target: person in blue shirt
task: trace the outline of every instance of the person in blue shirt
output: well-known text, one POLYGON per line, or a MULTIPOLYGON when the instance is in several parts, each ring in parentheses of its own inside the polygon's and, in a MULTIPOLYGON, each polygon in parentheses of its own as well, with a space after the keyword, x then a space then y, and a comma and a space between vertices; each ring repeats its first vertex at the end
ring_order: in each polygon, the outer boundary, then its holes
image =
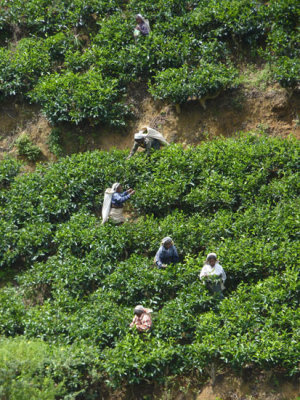
POLYGON ((162 241, 159 249, 156 254, 155 258, 155 262, 159 269, 161 269, 166 268, 168 264, 174 264, 178 262, 179 261, 179 257, 177 251, 177 250, 171 238, 169 237, 165 237, 162 241))
POLYGON ((104 200, 102 210, 102 225, 110 218, 114 223, 118 224, 122 224, 125 220, 123 213, 123 209, 124 203, 136 192, 132 189, 129 189, 123 192, 123 189, 120 183, 114 183, 112 188, 108 188, 105 192, 104 200))
POLYGON ((122 188, 121 184, 118 184, 115 191, 112 196, 111 205, 112 208, 123 208, 123 203, 125 203, 131 196, 135 191, 131 189, 131 188, 123 192, 123 188, 122 188))

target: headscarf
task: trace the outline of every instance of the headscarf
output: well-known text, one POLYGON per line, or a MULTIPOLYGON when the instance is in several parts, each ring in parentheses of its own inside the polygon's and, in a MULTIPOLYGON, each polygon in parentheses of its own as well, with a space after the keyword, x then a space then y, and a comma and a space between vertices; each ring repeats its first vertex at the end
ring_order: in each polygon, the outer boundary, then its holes
POLYGON ((206 261, 207 263, 210 258, 215 258, 217 261, 217 257, 216 253, 209 253, 206 258, 206 261))
POLYGON ((116 192, 118 188, 121 184, 117 182, 113 184, 111 189, 115 192, 116 192))
POLYGON ((134 135, 134 139, 137 140, 148 138, 156 139, 163 145, 169 145, 169 144, 162 134, 156 130, 147 126, 138 132, 134 135), (143 133, 146 128, 147 134, 143 133))
POLYGON ((139 23, 139 26, 143 25, 143 30, 142 34, 147 35, 150 33, 150 25, 148 20, 144 18, 141 14, 137 14, 136 17, 136 18, 140 18, 142 22, 139 23))
POLYGON ((134 313, 139 312, 151 313, 154 311, 151 309, 145 308, 141 305, 137 305, 134 309, 134 313))
POLYGON ((106 189, 104 196, 104 199, 102 209, 102 224, 106 223, 109 217, 110 212, 111 208, 112 195, 115 193, 120 185, 121 184, 117 182, 113 184, 111 188, 106 189))
POLYGON ((139 140, 143 139, 148 135, 146 134, 141 133, 144 131, 140 131, 134 135, 134 140, 139 140))
POLYGON ((141 22, 145 22, 145 20, 143 16, 139 13, 136 15, 136 18, 139 18, 143 21, 141 22))
POLYGON ((166 237, 162 239, 161 244, 163 245, 169 242, 173 243, 173 241, 171 237, 166 237))

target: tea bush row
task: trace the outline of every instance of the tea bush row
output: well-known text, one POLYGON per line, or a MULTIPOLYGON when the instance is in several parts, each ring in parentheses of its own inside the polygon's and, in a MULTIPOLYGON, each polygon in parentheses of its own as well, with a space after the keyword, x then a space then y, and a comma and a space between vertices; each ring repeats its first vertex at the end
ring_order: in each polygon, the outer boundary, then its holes
POLYGON ((13 339, 14 340, 1 338, 0 343, 0 378, 1 396, 12 400, 25 399, 39 400, 70 399, 78 398, 78 396, 87 396, 84 398, 91 398, 92 393, 100 396, 100 388, 94 388, 91 390, 89 386, 93 385, 95 381, 99 381, 100 374, 95 371, 95 367, 99 365, 99 358, 97 358, 93 348, 82 344, 76 346, 55 348, 38 339, 30 340, 20 337, 13 339))
POLYGON ((34 34, 43 35, 56 33, 71 28, 84 28, 86 25, 93 24, 94 20, 93 14, 98 14, 101 16, 118 11, 123 3, 118 0, 104 0, 82 1, 77 0, 70 2, 61 0, 54 4, 48 0, 30 0, 25 3, 19 0, 9 1, 1 0, 0 7, 0 28, 7 36, 11 35, 14 28, 17 27, 24 34, 34 34))
MULTIPOLYGON (((124 152, 116 151, 109 154, 103 152, 73 156, 64 160, 50 168, 42 167, 35 173, 15 179, 9 190, 2 194, 1 223, 5 238, 1 244, 2 248, 1 255, 3 265, 11 265, 23 259, 28 266, 33 261, 56 251, 58 242, 54 237, 58 224, 67 221, 83 207, 91 212, 100 210, 104 190, 115 181, 122 181, 126 186, 136 188, 136 193, 130 202, 139 215, 152 214, 156 217, 167 215, 171 208, 178 208, 188 215, 197 212, 200 217, 193 219, 191 231, 195 230, 199 220, 206 215, 212 216, 220 210, 231 212, 241 211, 238 216, 254 204, 259 208, 267 203, 270 210, 278 203, 287 204, 294 201, 299 192, 297 175, 298 163, 298 146, 297 142, 260 138, 249 136, 238 140, 220 141, 194 149, 183 150, 180 146, 173 146, 154 155, 150 164, 143 155, 137 155, 134 160, 126 161, 124 152)), ((188 244, 186 240, 181 244, 192 251, 203 249, 203 243, 200 238, 199 244, 188 244)), ((83 247, 74 245, 76 256, 83 254, 90 244, 85 240, 83 247)), ((136 240, 129 246, 134 247, 139 240, 134 233, 136 240)), ((65 232, 59 237, 63 244, 63 237, 70 234, 65 232)), ((151 220, 145 223, 153 230, 151 220)), ((185 226, 185 218, 180 226, 185 226)), ((155 241, 160 240, 155 233, 155 241)), ((207 244, 208 237, 203 235, 207 244)), ((100 228, 99 233, 107 228, 100 228)), ((160 232, 168 232, 165 228, 160 232)))
POLYGON ((103 0, 66 2, 62 1, 54 5, 45 0, 29 0, 25 5, 18 0, 9 2, 2 0, 0 11, 0 39, 6 47, 0 47, 0 94, 3 99, 9 96, 25 96, 40 105, 51 123, 67 122, 72 123, 107 124, 120 127, 130 115, 124 96, 128 98, 128 89, 138 81, 148 82, 150 92, 156 97, 178 103, 186 102, 189 97, 213 96, 219 91, 235 86, 236 66, 231 64, 238 57, 237 63, 251 55, 255 58, 259 54, 272 65, 272 77, 289 90, 293 90, 298 86, 299 56, 297 26, 297 7, 292 0, 273 0, 267 3, 251 0, 234 1, 208 0, 203 2, 179 1, 164 2, 158 0, 153 3, 132 0, 124 4, 118 0, 110 1, 103 0), (136 12, 142 12, 149 19, 152 30, 149 36, 140 38, 135 43, 132 34, 136 12))
MULTIPOLYGON (((297 376, 299 354, 297 348, 299 286, 297 282, 299 266, 299 178, 299 143, 292 139, 268 138, 254 133, 227 140, 222 139, 185 149, 172 145, 152 155, 150 160, 142 154, 136 154, 134 159, 126 160, 127 151, 95 152, 69 156, 52 165, 39 166, 35 172, 14 177, 1 191, 1 252, 2 273, 12 271, 14 286, 7 284, 0 289, 0 334, 7 337, 16 346, 19 341, 43 339, 43 368, 37 367, 30 354, 25 356, 28 373, 19 372, 20 391, 34 387, 31 397, 46 395, 56 388, 57 398, 80 397, 88 399, 108 388, 156 381, 161 382, 170 375, 189 375, 198 371, 204 377, 213 369, 217 372, 226 368, 240 371, 249 366, 266 370, 280 369, 282 373, 297 376), (110 223, 102 225, 99 216, 104 190, 117 180, 137 190, 126 208, 134 220, 117 227, 110 223), (224 301, 220 301, 209 293, 198 277, 207 253, 215 250, 228 276, 224 301), (153 258, 162 238, 171 234, 179 251, 180 262, 163 270, 156 269, 153 258), (153 329, 148 335, 141 335, 129 330, 133 306, 140 303, 153 309, 153 329)), ((16 371, 12 368, 5 387, 6 393, 13 393, 16 371)), ((12 167, 8 162, 4 167, 9 172, 12 167)))
POLYGON ((14 179, 18 174, 20 170, 21 164, 20 162, 13 158, 9 158, 2 160, 0 163, 0 188, 2 189, 8 186, 14 179))
POLYGON ((168 69, 160 73, 154 77, 154 84, 150 86, 150 92, 155 98, 162 99, 167 99, 171 102, 177 104, 185 103, 190 97, 200 99, 208 95, 215 95, 222 90, 234 86, 234 79, 236 76, 236 70, 225 65, 221 65, 202 63, 195 69, 189 69, 186 65, 181 68, 175 69, 168 69))
POLYGON ((238 369, 243 365, 252 363, 265 369, 276 366, 284 368, 292 374, 298 370, 296 359, 299 355, 299 348, 295 347, 299 334, 299 272, 298 268, 288 268, 285 272, 250 287, 245 282, 232 297, 222 302, 219 309, 219 315, 209 313, 205 315, 204 319, 200 318, 195 341, 191 347, 195 353, 195 363, 199 356, 205 348, 211 359, 215 358, 238 369), (213 336, 210 328, 211 324, 218 333, 217 337, 213 336))
MULTIPOLYGON (((295 285, 291 284, 291 279, 295 281, 294 271, 288 271, 289 277, 285 274, 278 279, 273 277, 251 289, 247 287, 240 288, 234 297, 223 302, 217 314, 210 312, 200 315, 190 311, 190 304, 183 304, 183 308, 178 308, 178 299, 173 309, 166 305, 155 318, 156 325, 152 333, 144 337, 131 333, 126 333, 128 327, 124 328, 123 337, 114 348, 107 348, 102 356, 94 349, 92 363, 83 365, 83 359, 87 358, 86 351, 80 355, 79 362, 72 365, 72 375, 66 379, 73 378, 78 389, 85 390, 89 387, 78 372, 90 371, 95 364, 95 356, 103 359, 103 364, 98 364, 98 385, 102 382, 101 371, 107 375, 109 384, 118 387, 125 382, 131 384, 142 383, 153 379, 163 382, 165 376, 186 373, 197 368, 203 375, 213 364, 217 371, 227 365, 239 369, 244 365, 251 363, 255 367, 271 368, 277 364, 292 373, 296 373, 299 354, 295 351, 294 343, 297 338, 297 326, 294 322, 295 312, 299 290, 295 292, 295 285), (169 336, 171 331, 181 330, 181 336, 185 339, 188 335, 191 323, 198 336, 193 344, 177 345, 169 336), (164 332, 169 339, 161 336, 164 332), (217 329, 218 335, 212 335, 217 329)), ((85 308, 81 313, 81 333, 86 329, 86 338, 91 338, 100 324, 95 314, 103 315, 101 304, 96 302, 89 308, 93 311, 91 317, 92 326, 86 327, 88 313, 85 308)), ((56 361, 54 371, 51 360, 46 370, 48 375, 57 382, 59 365, 56 361)), ((69 353, 68 364, 75 358, 74 347, 65 346, 65 351, 69 353)), ((118 308, 111 307, 109 311, 115 315, 116 327, 120 328, 120 321, 116 312, 118 308)), ((28 356, 27 361, 32 371, 34 365, 32 357, 28 356)), ((114 334, 110 325, 106 325, 107 333, 114 334)), ((64 357, 64 369, 66 373, 66 362, 64 357)), ((198 293, 198 300, 202 299, 198 293)), ((7 379, 7 383, 12 381, 7 379)))
POLYGON ((109 124, 113 126, 121 126, 125 124, 125 117, 129 115, 130 111, 128 106, 122 102, 122 93, 117 79, 103 78, 100 70, 90 70, 84 74, 75 74, 69 71, 64 74, 53 74, 48 77, 41 80, 30 94, 31 99, 42 105, 44 112, 49 120, 54 123, 69 121, 78 124, 84 120, 89 119, 95 123, 100 122, 109 124))
MULTIPOLYGON (((105 351, 104 367, 110 377, 112 384, 117 386, 124 381, 131 383, 139 383, 154 379, 160 380, 164 376, 170 374, 179 374, 197 369, 204 375, 212 366, 216 373, 226 365, 239 370, 243 366, 250 365, 267 369, 278 366, 293 374, 298 372, 297 360, 300 352, 295 348, 298 338, 298 328, 299 316, 297 312, 299 291, 299 286, 296 282, 297 278, 297 271, 292 269, 280 276, 273 277, 254 286, 241 286, 235 294, 221 303, 217 312, 209 311, 203 314, 197 314, 189 309, 189 304, 182 308, 175 309, 169 316, 168 324, 164 325, 166 316, 164 312, 171 312, 167 305, 159 312, 157 323, 150 337, 141 338, 128 334, 119 342, 115 348, 105 351), (165 329, 169 331, 178 327, 182 328, 184 320, 192 319, 196 332, 196 337, 192 344, 177 346, 174 341, 160 340, 160 330, 165 329), (298 322, 293 321, 292 314, 296 317, 298 322), (180 322, 177 326, 177 317, 180 322)), ((183 339, 188 333, 183 332, 183 339)))
POLYGON ((249 364, 266 369, 277 367, 283 368, 291 375, 296 374, 299 354, 296 347, 299 317, 297 311, 299 304, 299 290, 297 268, 288 268, 285 272, 271 277, 255 285, 244 284, 231 296, 220 304, 206 293, 200 282, 190 285, 181 291, 175 299, 165 303, 161 310, 155 309, 153 330, 150 335, 142 336, 127 332, 131 314, 130 309, 121 307, 113 302, 113 298, 102 290, 96 292, 86 301, 71 302, 63 292, 60 300, 48 301, 42 306, 31 307, 23 319, 26 336, 38 336, 62 345, 74 340, 92 340, 99 346, 105 348, 104 354, 96 352, 103 361, 100 370, 108 375, 110 384, 118 386, 125 382, 131 384, 156 379, 163 381, 165 376, 185 373, 196 368, 203 374, 212 366, 218 370, 226 365, 238 370, 249 364))
POLYGON ((0 94, 2 98, 14 95, 18 95, 25 94, 37 84, 39 78, 48 74, 54 69, 63 61, 66 50, 73 51, 80 46, 71 34, 62 32, 45 39, 30 37, 32 38, 24 38, 19 41, 15 47, 11 48, 0 47, 0 94))

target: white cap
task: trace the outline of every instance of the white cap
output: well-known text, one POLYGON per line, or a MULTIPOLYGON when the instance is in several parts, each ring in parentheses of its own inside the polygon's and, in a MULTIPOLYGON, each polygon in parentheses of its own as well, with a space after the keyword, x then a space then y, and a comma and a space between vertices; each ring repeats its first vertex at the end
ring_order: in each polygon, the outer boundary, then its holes
POLYGON ((140 131, 134 134, 134 140, 140 140, 145 138, 146 136, 147 135, 142 132, 144 131, 140 131))

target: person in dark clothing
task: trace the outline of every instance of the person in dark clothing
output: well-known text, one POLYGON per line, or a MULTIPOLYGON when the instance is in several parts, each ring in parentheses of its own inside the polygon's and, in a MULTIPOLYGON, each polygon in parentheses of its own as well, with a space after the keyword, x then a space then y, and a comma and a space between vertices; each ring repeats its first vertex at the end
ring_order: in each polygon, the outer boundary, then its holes
POLYGON ((161 245, 155 256, 155 262, 159 269, 166 268, 168 264, 174 263, 172 264, 174 264, 178 262, 179 261, 179 257, 177 251, 177 250, 171 238, 169 237, 165 237, 162 241, 161 245))
POLYGON ((139 35, 145 36, 149 35, 150 31, 150 28, 149 21, 144 18, 141 14, 137 14, 136 16, 136 20, 137 24, 134 30, 134 38, 137 39, 139 35))

